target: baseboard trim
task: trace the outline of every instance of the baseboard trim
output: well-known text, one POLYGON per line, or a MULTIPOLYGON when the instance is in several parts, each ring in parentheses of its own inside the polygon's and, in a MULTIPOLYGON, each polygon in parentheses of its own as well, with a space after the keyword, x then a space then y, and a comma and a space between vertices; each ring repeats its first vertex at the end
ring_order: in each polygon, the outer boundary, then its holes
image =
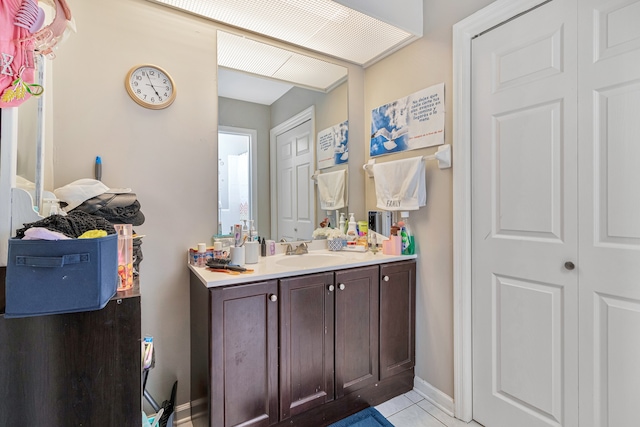
POLYGON ((451 417, 454 417, 454 399, 438 389, 416 375, 414 378, 414 390, 423 396, 428 401, 451 417))
POLYGON ((181 405, 176 406, 175 413, 174 424, 176 427, 182 425, 192 422, 192 420, 206 415, 206 407, 207 399, 204 397, 191 402, 188 402, 181 405), (199 412, 192 414, 191 410, 192 406, 194 408, 198 408, 199 412))

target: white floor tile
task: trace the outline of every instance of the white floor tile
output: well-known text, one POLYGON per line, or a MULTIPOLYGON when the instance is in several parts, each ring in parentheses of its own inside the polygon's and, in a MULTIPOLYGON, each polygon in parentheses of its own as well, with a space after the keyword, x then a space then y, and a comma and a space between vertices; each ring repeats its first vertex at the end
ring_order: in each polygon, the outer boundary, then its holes
POLYGON ((428 413, 416 405, 413 405, 397 413, 388 418, 388 421, 396 427, 444 427, 444 425, 428 413))
POLYGON ((400 395, 381 404, 375 407, 386 419, 393 415, 407 408, 413 404, 413 403, 410 399, 403 395, 400 395))
POLYGON ((471 423, 467 423, 452 417, 447 414, 438 408, 430 402, 426 400, 423 400, 417 403, 417 405, 437 419, 442 423, 448 427, 483 427, 478 424, 472 421, 471 423))
POLYGON ((425 399, 424 398, 421 394, 420 394, 414 390, 412 390, 408 392, 404 394, 404 395, 414 403, 417 403, 425 399))

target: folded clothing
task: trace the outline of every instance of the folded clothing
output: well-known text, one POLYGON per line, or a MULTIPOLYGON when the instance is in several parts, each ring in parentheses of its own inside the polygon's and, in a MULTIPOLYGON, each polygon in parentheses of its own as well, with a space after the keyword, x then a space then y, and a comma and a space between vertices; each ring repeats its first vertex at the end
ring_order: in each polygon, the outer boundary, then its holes
POLYGON ((87 200, 76 207, 73 211, 81 211, 102 217, 108 220, 112 223, 117 223, 131 224, 135 227, 143 224, 145 220, 144 214, 140 211, 141 206, 135 193, 121 193, 117 194, 111 193, 103 193, 87 200))
POLYGON ((106 219, 83 212, 74 210, 65 216, 59 215, 52 215, 36 222, 25 224, 23 228, 16 230, 16 237, 20 239, 24 238, 26 230, 35 227, 42 227, 52 231, 59 232, 71 238, 77 238, 87 231, 92 230, 104 230, 109 234, 115 234, 116 232, 112 224, 106 219))

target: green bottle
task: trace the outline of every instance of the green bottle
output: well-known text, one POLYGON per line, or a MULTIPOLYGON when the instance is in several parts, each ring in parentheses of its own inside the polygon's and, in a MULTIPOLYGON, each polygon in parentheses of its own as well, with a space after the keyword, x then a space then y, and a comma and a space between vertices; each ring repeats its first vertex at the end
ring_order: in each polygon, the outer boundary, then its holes
POLYGON ((401 221, 398 222, 398 226, 400 227, 399 233, 401 237, 402 241, 402 255, 411 255, 415 254, 415 248, 414 237, 410 229, 408 221, 409 213, 410 212, 404 211, 401 214, 401 221))

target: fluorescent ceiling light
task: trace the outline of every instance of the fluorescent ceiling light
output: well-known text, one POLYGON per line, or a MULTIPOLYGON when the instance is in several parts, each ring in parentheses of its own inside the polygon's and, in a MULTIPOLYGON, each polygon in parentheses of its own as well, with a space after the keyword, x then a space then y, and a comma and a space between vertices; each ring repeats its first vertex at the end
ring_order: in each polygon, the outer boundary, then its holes
POLYGON ((330 0, 148 0, 233 26, 261 34, 312 50, 362 65, 366 65, 398 47, 416 38, 415 35, 384 22, 330 0))
POLYGON ((218 30, 217 34, 218 66, 242 71, 246 73, 254 74, 324 92, 328 92, 347 78, 347 68, 342 66, 314 58, 241 36, 218 30))

